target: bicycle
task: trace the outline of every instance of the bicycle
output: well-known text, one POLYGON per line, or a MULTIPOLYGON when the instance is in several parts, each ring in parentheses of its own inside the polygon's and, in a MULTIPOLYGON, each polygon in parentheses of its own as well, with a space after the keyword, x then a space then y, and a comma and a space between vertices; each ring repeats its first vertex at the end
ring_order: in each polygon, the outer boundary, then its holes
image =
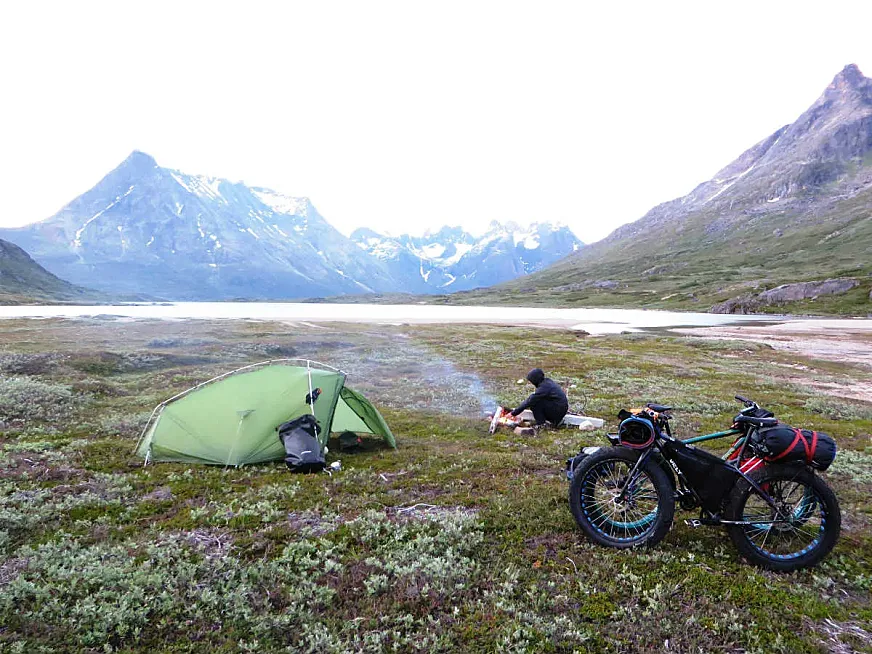
POLYGON ((839 504, 833 490, 814 472, 828 468, 835 456, 835 443, 828 435, 782 426, 771 412, 744 397, 736 396, 744 405, 730 429, 683 440, 673 437, 670 425, 672 407, 651 403, 635 413, 622 410, 619 432, 607 435, 612 447, 586 448, 567 464, 570 477, 570 506, 575 520, 589 539, 601 545, 620 548, 657 545, 672 527, 676 501, 684 510, 700 509, 699 518, 685 521, 694 528, 704 525, 724 526, 738 551, 753 564, 775 571, 791 571, 816 565, 832 550, 839 536, 841 519, 839 504), (723 458, 696 448, 695 444, 729 436, 736 438, 723 458))

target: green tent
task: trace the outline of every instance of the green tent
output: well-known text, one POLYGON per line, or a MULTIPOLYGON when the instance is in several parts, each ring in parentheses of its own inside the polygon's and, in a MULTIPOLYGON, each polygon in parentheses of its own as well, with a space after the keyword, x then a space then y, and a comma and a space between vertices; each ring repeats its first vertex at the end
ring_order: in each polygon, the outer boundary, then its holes
POLYGON ((147 461, 172 461, 241 466, 245 464, 284 459, 285 452, 276 432, 277 425, 313 411, 305 399, 314 388, 321 388, 321 393, 314 405, 314 414, 322 428, 319 439, 324 448, 331 432, 349 431, 379 435, 392 447, 396 447, 394 437, 382 416, 363 395, 345 386, 345 373, 335 368, 307 360, 284 359, 268 361, 239 369, 212 379, 163 402, 156 407, 144 429, 135 452, 147 461))

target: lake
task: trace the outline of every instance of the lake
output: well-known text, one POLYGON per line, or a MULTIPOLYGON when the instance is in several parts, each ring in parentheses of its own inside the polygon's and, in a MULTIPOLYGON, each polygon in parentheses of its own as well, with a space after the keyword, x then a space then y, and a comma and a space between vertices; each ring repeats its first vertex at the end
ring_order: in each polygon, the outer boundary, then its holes
POLYGON ((595 335, 638 331, 657 328, 772 323, 789 321, 790 317, 757 315, 751 317, 714 314, 632 309, 552 308, 417 305, 278 303, 189 302, 170 303, 73 306, 37 305, 0 306, 0 318, 51 318, 164 319, 168 320, 209 319, 326 322, 360 322, 377 324, 480 323, 582 330, 595 335))

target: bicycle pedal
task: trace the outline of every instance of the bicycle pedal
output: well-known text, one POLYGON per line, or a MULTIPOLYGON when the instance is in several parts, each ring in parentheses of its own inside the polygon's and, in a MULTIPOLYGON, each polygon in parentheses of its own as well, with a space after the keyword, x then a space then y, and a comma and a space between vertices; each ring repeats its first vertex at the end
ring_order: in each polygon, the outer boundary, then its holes
POLYGON ((685 519, 685 524, 690 527, 695 528, 702 526, 702 522, 700 520, 696 519, 685 519))

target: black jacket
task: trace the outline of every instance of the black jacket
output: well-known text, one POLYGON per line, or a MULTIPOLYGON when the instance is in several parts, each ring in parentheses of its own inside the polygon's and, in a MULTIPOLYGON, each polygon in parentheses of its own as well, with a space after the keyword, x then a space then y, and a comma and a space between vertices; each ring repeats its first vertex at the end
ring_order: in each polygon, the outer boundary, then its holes
POLYGON ((541 403, 547 403, 560 408, 565 412, 568 408, 568 400, 562 388, 555 382, 549 378, 545 377, 542 370, 537 368, 533 370, 527 375, 527 379, 536 386, 536 390, 520 405, 511 412, 516 416, 526 409, 539 405, 541 403))

